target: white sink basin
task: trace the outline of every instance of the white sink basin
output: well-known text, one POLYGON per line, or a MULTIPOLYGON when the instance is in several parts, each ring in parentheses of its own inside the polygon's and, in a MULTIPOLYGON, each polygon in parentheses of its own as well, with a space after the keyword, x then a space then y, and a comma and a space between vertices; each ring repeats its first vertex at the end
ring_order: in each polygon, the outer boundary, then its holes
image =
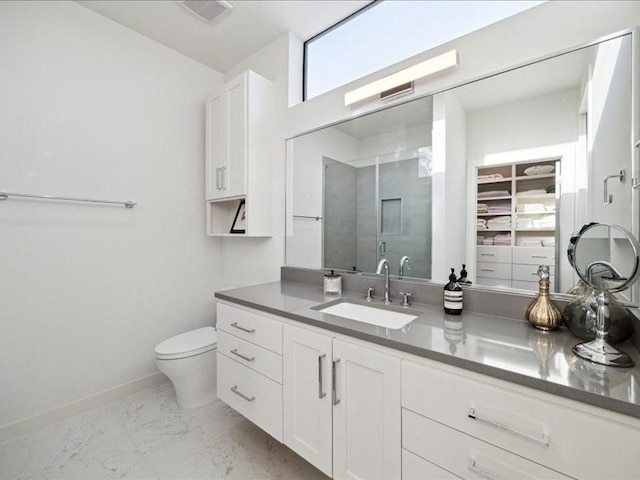
POLYGON ((382 306, 376 306, 364 305, 344 300, 340 300, 320 305, 312 308, 321 312, 369 324, 391 329, 400 329, 416 319, 419 313, 411 310, 401 312, 382 306))

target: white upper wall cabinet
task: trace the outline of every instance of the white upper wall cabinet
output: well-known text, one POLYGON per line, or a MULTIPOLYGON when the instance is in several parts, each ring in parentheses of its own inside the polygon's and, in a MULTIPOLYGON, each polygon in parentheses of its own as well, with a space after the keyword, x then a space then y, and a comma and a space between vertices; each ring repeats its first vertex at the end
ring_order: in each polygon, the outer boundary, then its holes
POLYGON ((270 121, 272 113, 272 82, 249 69, 223 86, 207 103, 206 171, 207 227, 208 235, 271 236, 271 197, 270 180, 272 155, 270 121), (245 201, 245 222, 235 225, 235 230, 244 230, 244 233, 230 234, 241 200, 245 201))

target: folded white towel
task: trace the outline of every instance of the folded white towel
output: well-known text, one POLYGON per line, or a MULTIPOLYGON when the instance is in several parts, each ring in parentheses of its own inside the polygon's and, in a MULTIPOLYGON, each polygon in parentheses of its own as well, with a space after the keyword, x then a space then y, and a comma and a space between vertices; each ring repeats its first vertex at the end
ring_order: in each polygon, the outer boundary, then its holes
POLYGON ((534 224, 533 219, 529 218, 518 218, 516 221, 516 228, 521 229, 529 228, 533 228, 534 224))
POLYGON ((511 225, 511 216, 499 216, 497 217, 493 217, 486 221, 489 226, 494 225, 511 225))
POLYGON ((495 180, 504 178, 502 174, 498 173, 492 173, 494 174, 478 175, 477 179, 480 181, 485 180, 495 180))
POLYGON ((519 192, 516 193, 516 196, 525 196, 542 195, 547 194, 546 190, 544 189, 530 189, 530 190, 519 192))
POLYGON ((488 191, 478 192, 477 197, 480 198, 501 197, 509 197, 510 195, 509 191, 505 190, 491 190, 493 191, 488 191))
POLYGON ((544 204, 534 203, 530 203, 532 204, 526 203, 528 204, 519 204, 515 207, 517 212, 528 213, 545 213, 546 210, 544 204))

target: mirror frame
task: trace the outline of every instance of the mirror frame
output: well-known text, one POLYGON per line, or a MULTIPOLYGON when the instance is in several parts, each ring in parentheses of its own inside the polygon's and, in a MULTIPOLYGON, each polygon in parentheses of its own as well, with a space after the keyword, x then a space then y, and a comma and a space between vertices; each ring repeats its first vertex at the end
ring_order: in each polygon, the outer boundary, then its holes
MULTIPOLYGON (((570 47, 498 70, 426 92, 400 99, 395 102, 367 110, 350 117, 341 119, 285 138, 285 182, 291 182, 289 162, 290 152, 289 141, 328 128, 353 120, 390 109, 474 83, 499 75, 597 45, 604 42, 629 35, 631 40, 632 66, 631 92, 632 98, 631 107, 631 138, 629 138, 631 155, 631 171, 629 175, 632 189, 631 222, 631 237, 637 239, 640 228, 640 207, 637 189, 640 185, 639 163, 640 159, 640 58, 640 27, 634 27, 603 36, 591 41, 570 47)), ((507 287, 495 287, 473 284, 464 287, 487 292, 530 295, 536 293, 507 287)), ((307 268, 286 264, 287 232, 290 227, 289 215, 290 211, 287 187, 285 185, 285 229, 284 254, 285 266, 295 268, 307 268)), ((437 286, 442 286, 447 282, 415 277, 390 275, 395 279, 437 286)), ((631 288, 631 301, 621 301, 625 306, 640 307, 640 282, 636 282, 631 288)), ((567 293, 553 292, 552 297, 562 300, 571 301, 575 296, 567 293)), ((374 272, 357 272, 365 277, 378 278, 374 272)), ((352 273, 346 270, 333 269, 342 273, 352 273)), ((324 271, 325 267, 315 270, 324 271)))

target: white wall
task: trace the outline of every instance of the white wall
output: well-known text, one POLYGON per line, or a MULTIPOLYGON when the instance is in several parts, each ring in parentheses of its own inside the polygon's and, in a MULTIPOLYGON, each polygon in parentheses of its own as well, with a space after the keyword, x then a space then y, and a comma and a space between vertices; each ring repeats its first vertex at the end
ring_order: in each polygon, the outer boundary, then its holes
POLYGON ((120 207, 18 200, 2 201, 0 208, 0 427, 157 372, 153 355, 153 346, 166 337, 213 322, 214 310, 213 293, 222 282, 219 241, 205 237, 204 166, 204 99, 222 82, 220 74, 71 2, 0 2, 0 188, 10 191, 116 200, 128 198, 140 203, 133 211, 120 207))

